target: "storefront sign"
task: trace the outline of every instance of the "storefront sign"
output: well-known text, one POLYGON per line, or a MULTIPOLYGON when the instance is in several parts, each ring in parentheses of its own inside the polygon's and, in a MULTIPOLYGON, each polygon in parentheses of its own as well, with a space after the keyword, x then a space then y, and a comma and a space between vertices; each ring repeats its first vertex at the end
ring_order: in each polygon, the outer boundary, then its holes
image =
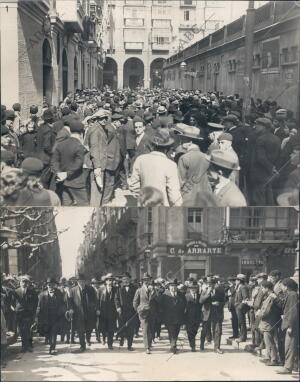
POLYGON ((205 255, 222 255, 224 251, 222 246, 210 245, 206 243, 199 240, 188 242, 186 245, 168 246, 168 253, 169 255, 178 256, 184 256, 205 255))
POLYGON ((250 266, 258 265, 262 265, 264 264, 263 260, 255 259, 242 259, 241 261, 241 265, 243 266, 252 265, 250 266))
POLYGON ((284 254, 295 254, 296 252, 296 248, 286 248, 288 247, 284 248, 284 254))

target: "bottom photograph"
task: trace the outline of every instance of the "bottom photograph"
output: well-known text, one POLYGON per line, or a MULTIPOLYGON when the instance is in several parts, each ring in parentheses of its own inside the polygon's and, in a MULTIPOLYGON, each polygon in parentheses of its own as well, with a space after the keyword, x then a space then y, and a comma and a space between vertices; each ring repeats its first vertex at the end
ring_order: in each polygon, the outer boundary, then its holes
POLYGON ((200 208, 168 208, 164 207, 124 208, 59 207, 55 208, 1 208, 0 221, 1 268, 1 381, 157 381, 288 380, 299 380, 298 332, 299 320, 299 209, 290 207, 200 208))

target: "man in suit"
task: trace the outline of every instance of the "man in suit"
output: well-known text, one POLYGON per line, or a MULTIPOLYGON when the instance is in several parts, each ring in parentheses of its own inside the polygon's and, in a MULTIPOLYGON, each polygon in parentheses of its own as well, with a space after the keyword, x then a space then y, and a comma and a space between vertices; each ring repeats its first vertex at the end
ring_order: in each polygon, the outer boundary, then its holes
POLYGON ((151 281, 151 277, 148 273, 144 273, 142 280, 142 286, 136 291, 133 302, 133 306, 136 312, 138 313, 141 324, 142 325, 143 333, 144 346, 147 354, 151 354, 151 346, 153 338, 153 329, 155 317, 157 310, 157 299, 155 291, 150 286, 151 281))
POLYGON ((70 130, 70 137, 58 143, 54 151, 51 162, 52 168, 55 173, 58 182, 63 182, 62 189, 62 204, 65 206, 75 205, 84 206, 88 206, 88 200, 86 186, 86 177, 83 169, 84 159, 86 152, 86 150, 82 143, 82 137, 84 130, 84 125, 78 121, 70 119, 68 122, 70 130))
POLYGON ((185 296, 186 300, 185 321, 186 329, 190 346, 192 352, 196 352, 196 348, 195 339, 200 325, 201 319, 201 308, 199 299, 200 297, 199 292, 199 288, 198 284, 196 280, 189 283, 187 292, 185 296))
MULTIPOLYGON (((65 316, 61 319, 61 329, 60 327, 61 342, 64 342, 66 335, 66 343, 69 344, 70 342, 70 323, 65 316)), ((68 299, 70 287, 69 288, 68 283, 65 277, 61 277, 59 283, 58 290, 62 293, 64 301, 64 303, 67 309, 68 309, 68 299)))
POLYGON ((21 338, 22 346, 21 352, 32 352, 31 325, 34 320, 38 299, 37 293, 30 287, 30 278, 25 275, 20 277, 20 287, 15 290, 13 296, 12 306, 15 306, 17 324, 21 338))
POLYGON ((112 274, 108 273, 104 279, 106 285, 99 291, 98 304, 98 311, 100 316, 99 319, 100 319, 103 332, 103 334, 107 339, 108 350, 113 350, 113 337, 116 330, 117 324, 116 326, 117 320, 117 312, 115 302, 118 291, 116 287, 113 286, 114 278, 112 274))
POLYGON ((279 138, 274 135, 272 130, 273 126, 271 121, 267 118, 258 118, 255 122, 255 128, 257 136, 252 152, 250 167, 250 184, 251 198, 250 205, 259 206, 265 206, 274 205, 274 199, 272 187, 271 177, 277 175, 276 165, 279 159, 281 151, 281 143, 279 138))
POLYGON ((89 150, 85 157, 84 167, 86 168, 89 174, 88 176, 90 191, 90 206, 100 207, 103 191, 104 172, 106 167, 107 155, 107 148, 108 142, 106 126, 108 119, 107 113, 103 110, 98 110, 93 116, 89 116, 84 120, 88 125, 84 139, 84 144, 89 150))
POLYGON ((237 342, 245 342, 247 339, 246 314, 249 310, 249 307, 245 301, 250 299, 248 284, 247 286, 246 281, 246 276, 242 274, 238 274, 236 277, 236 293, 234 305, 237 313, 238 321, 240 336, 237 340, 237 342))
MULTIPOLYGON (((92 278, 91 283, 91 285, 94 289, 97 296, 97 301, 99 297, 100 282, 98 279, 94 278, 92 278)), ((98 314, 96 317, 95 331, 96 337, 97 342, 101 343, 100 334, 100 322, 98 314)))
POLYGON ((122 278, 122 285, 116 293, 115 302, 116 307, 119 318, 119 329, 118 333, 120 338, 120 346, 123 346, 125 337, 127 340, 127 347, 129 351, 133 351, 132 345, 133 341, 135 326, 136 326, 137 314, 134 309, 133 304, 133 300, 135 295, 136 289, 130 282, 128 275, 124 275, 122 278))
POLYGON ((145 127, 143 119, 138 116, 135 116, 133 120, 134 129, 135 133, 135 154, 131 164, 133 164, 136 158, 141 155, 144 154, 150 153, 152 151, 152 147, 151 142, 149 137, 145 132, 145 127))
POLYGON ((228 303, 228 309, 231 313, 232 331, 233 332, 231 337, 228 338, 232 339, 235 339, 239 337, 238 322, 237 314, 236 311, 234 303, 235 299, 236 290, 235 285, 235 280, 236 280, 235 276, 232 276, 228 278, 229 287, 227 291, 228 303))
POLYGON ((223 352, 220 348, 222 331, 222 325, 224 317, 225 291, 221 285, 216 284, 216 280, 212 276, 208 276, 206 283, 207 287, 202 289, 200 297, 200 304, 202 304, 203 323, 200 340, 200 350, 204 351, 204 345, 205 339, 210 322, 211 324, 212 331, 214 338, 214 351, 219 354, 223 354, 223 352))
POLYGON ((54 355, 58 353, 55 351, 57 335, 61 327, 62 321, 64 318, 66 310, 66 306, 62 292, 56 287, 56 280, 52 278, 47 278, 47 289, 39 294, 38 299, 38 304, 36 312, 36 320, 38 332, 43 335, 48 339, 50 347, 49 354, 54 355))
POLYGON ((70 289, 69 298, 69 315, 73 323, 74 328, 77 332, 79 337, 80 345, 79 353, 86 350, 86 346, 85 335, 89 346, 91 344, 90 339, 92 331, 95 326, 95 318, 96 314, 97 298, 96 294, 94 290, 91 286, 87 285, 87 279, 84 274, 79 274, 77 281, 78 285, 77 285, 70 289))
POLYGON ((159 304, 159 308, 162 316, 162 322, 164 322, 168 331, 170 344, 170 350, 173 354, 177 354, 177 341, 181 326, 184 322, 184 314, 186 306, 186 300, 184 294, 183 294, 177 290, 178 284, 177 279, 171 281, 167 284, 168 288, 165 292, 161 297, 159 304))

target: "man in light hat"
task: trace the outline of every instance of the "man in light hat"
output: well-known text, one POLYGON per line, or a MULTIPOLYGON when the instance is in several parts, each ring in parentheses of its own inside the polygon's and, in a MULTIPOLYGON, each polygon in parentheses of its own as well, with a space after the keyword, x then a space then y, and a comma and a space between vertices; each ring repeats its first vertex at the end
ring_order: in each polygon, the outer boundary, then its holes
POLYGON ((117 288, 113 286, 114 278, 112 273, 108 273, 104 279, 105 283, 105 287, 99 291, 98 301, 98 305, 97 309, 99 313, 103 335, 107 340, 108 349, 111 350, 113 349, 113 341, 114 333, 117 327, 117 312, 116 308, 115 301, 117 297, 117 288))
POLYGON ((207 154, 209 154, 214 150, 219 149, 219 144, 218 140, 219 136, 223 133, 225 128, 223 124, 210 122, 208 124, 207 122, 208 130, 208 135, 211 142, 207 150, 207 154))
POLYGON ((178 285, 177 278, 168 282, 167 286, 168 288, 165 292, 161 297, 159 301, 159 307, 160 313, 162 317, 162 322, 165 323, 166 327, 168 331, 170 344, 170 350, 173 354, 177 354, 177 341, 181 326, 184 322, 184 314, 186 306, 186 300, 184 294, 183 294, 177 290, 178 285))
POLYGON ((196 352, 196 343, 195 339, 200 325, 201 319, 201 307, 199 299, 200 297, 199 290, 199 286, 196 280, 192 280, 194 281, 189 282, 188 289, 185 295, 186 300, 185 321, 186 329, 190 346, 192 352, 196 352))
POLYGON ((144 346, 147 354, 151 354, 151 348, 153 339, 154 325, 155 316, 157 313, 158 308, 157 303, 157 298, 154 289, 150 287, 151 282, 152 278, 148 273, 144 273, 141 279, 143 285, 136 291, 133 302, 133 306, 135 310, 138 314, 142 326, 144 346))
POLYGON ((50 346, 49 350, 49 354, 53 355, 57 354, 56 349, 55 351, 57 335, 61 329, 62 320, 65 318, 65 314, 67 309, 63 295, 57 287, 57 281, 53 278, 47 278, 47 289, 39 294, 38 299, 38 304, 36 312, 36 317, 35 322, 36 322, 38 331, 41 335, 46 337, 50 346))
MULTIPOLYGON (((224 132, 226 133, 222 133, 218 138, 218 141, 220 150, 227 151, 231 152, 234 157, 234 154, 239 167, 239 158, 232 145, 233 141, 233 136, 229 133, 224 132)), ((229 178, 232 181, 238 186, 239 186, 239 172, 240 171, 236 170, 234 172, 233 170, 229 178)))
POLYGON ((246 301, 250 299, 249 290, 248 286, 246 283, 246 276, 243 274, 238 274, 236 277, 236 287, 235 306, 237 314, 238 320, 239 330, 240 336, 237 342, 246 342, 247 338, 246 313, 249 311, 249 307, 246 302, 246 301))
POLYGON ((21 337, 22 347, 21 352, 25 353, 27 351, 31 352, 33 351, 31 331, 31 326, 34 319, 38 301, 38 297, 36 293, 30 286, 30 279, 28 275, 24 275, 20 277, 20 287, 15 290, 13 296, 12 306, 15 306, 16 317, 19 333, 21 337))
POLYGON ((212 150, 210 158, 210 165, 208 171, 208 178, 211 188, 217 199, 218 206, 224 206, 239 207, 247 205, 246 200, 243 194, 234 182, 230 180, 230 176, 233 171, 237 171, 240 169, 235 156, 229 151, 225 151, 218 149, 220 150, 212 150))
POLYGON ((222 325, 224 318, 225 292, 224 288, 216 283, 216 281, 213 276, 207 276, 206 287, 202 289, 200 296, 200 304, 202 304, 202 315, 203 323, 200 340, 200 350, 203 351, 204 349, 204 342, 211 324, 212 333, 214 334, 214 352, 221 354, 224 352, 220 349, 221 341, 222 329, 222 325))
POLYGON ((132 175, 129 182, 129 189, 137 196, 142 188, 147 187, 153 187, 161 191, 164 196, 164 206, 178 206, 182 205, 182 198, 180 192, 180 187, 177 168, 176 164, 168 158, 166 154, 174 142, 166 129, 159 129, 151 139, 153 147, 153 152, 139 156, 134 163, 133 168, 132 175))
POLYGON ((85 157, 84 168, 87 168, 90 188, 90 206, 100 207, 103 193, 103 187, 104 173, 107 161, 107 151, 108 143, 107 130, 106 126, 108 121, 108 116, 106 112, 101 109, 92 116, 87 118, 88 128, 85 135, 84 144, 89 150, 85 157))

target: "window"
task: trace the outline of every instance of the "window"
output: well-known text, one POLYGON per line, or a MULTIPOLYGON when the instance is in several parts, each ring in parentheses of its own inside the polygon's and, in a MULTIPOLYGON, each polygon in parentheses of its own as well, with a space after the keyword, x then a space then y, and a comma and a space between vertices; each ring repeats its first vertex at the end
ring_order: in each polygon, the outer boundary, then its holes
POLYGON ((153 214, 153 212, 151 207, 148 207, 147 212, 147 232, 150 233, 152 232, 153 214))
POLYGON ((188 231, 191 232, 198 232, 202 231, 202 218, 203 210, 200 208, 189 208, 188 211, 188 231))
POLYGON ((298 47, 296 46, 292 46, 291 49, 291 62, 296 62, 298 59, 298 47))
POLYGON ((138 18, 128 18, 124 20, 124 23, 126 27, 143 27, 144 25, 144 19, 138 18))
POLYGON ((192 5, 193 4, 193 0, 184 0, 184 5, 192 5))
POLYGON ((189 21, 190 19, 190 12, 187 10, 185 10, 184 13, 184 19, 185 21, 189 21))
POLYGON ((154 28, 165 28, 169 29, 170 27, 170 20, 162 19, 161 20, 157 19, 153 19, 152 22, 153 29, 154 28))

